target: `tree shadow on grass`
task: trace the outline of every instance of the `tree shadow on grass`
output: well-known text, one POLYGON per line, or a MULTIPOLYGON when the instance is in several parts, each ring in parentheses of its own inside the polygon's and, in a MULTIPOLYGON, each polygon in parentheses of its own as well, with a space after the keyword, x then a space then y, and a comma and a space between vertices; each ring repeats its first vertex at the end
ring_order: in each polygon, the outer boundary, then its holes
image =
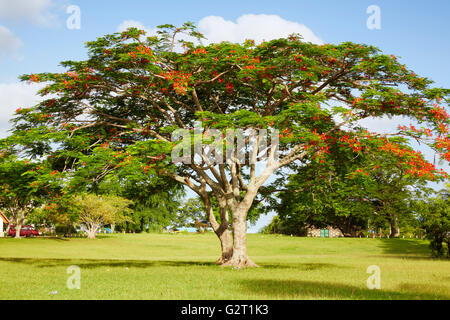
POLYGON ((266 269, 295 269, 303 271, 310 271, 326 269, 330 269, 345 268, 344 266, 328 263, 276 263, 268 264, 262 263, 264 264, 260 264, 260 267, 266 269))
MULTIPOLYGON (((41 259, 37 258, 0 258, 0 262, 11 262, 31 265, 43 268, 50 267, 78 265, 80 268, 91 269, 106 267, 116 268, 123 267, 146 268, 166 266, 176 267, 197 266, 203 267, 208 266, 220 266, 213 262, 201 261, 149 260, 125 260, 103 259, 49 259, 45 258, 41 259)), ((280 264, 261 264, 260 267, 264 269, 294 269, 304 271, 311 271, 332 268, 343 268, 342 266, 326 263, 288 263, 280 264)))
POLYGON ((304 281, 249 279, 238 282, 240 287, 244 290, 252 291, 252 293, 263 293, 267 296, 276 298, 273 299, 322 299, 333 300, 337 299, 364 300, 446 300, 450 299, 450 295, 436 293, 443 288, 428 285, 425 291, 413 284, 402 284, 398 287, 400 291, 375 290, 342 284, 335 283, 308 281, 304 281))
POLYGON ((415 260, 432 260, 431 252, 429 248, 429 244, 418 240, 408 239, 377 239, 379 245, 382 249, 385 254, 395 258, 415 260))
POLYGON ((52 236, 48 236, 30 237, 24 237, 24 236, 19 239, 16 239, 12 237, 8 237, 7 239, 11 239, 16 241, 20 241, 24 240, 29 241, 45 241, 49 240, 60 241, 69 241, 70 239, 62 237, 52 236))
POLYGON ((71 240, 69 238, 61 237, 50 237, 46 238, 43 239, 47 240, 59 241, 63 241, 66 242, 71 240))
POLYGON ((417 240, 407 239, 376 239, 379 241, 379 245, 383 248, 383 251, 387 254, 402 254, 406 253, 417 254, 421 254, 425 256, 429 253, 429 248, 428 243, 417 240))
POLYGON ((196 266, 206 266, 217 265, 212 262, 182 261, 171 261, 149 260, 108 260, 100 259, 102 260, 94 259, 47 259, 25 258, 0 258, 0 262, 9 262, 25 264, 36 266, 41 268, 76 265, 83 269, 91 269, 107 267, 116 268, 121 268, 125 267, 134 268, 148 268, 165 266, 163 267, 171 266, 175 267, 196 266))

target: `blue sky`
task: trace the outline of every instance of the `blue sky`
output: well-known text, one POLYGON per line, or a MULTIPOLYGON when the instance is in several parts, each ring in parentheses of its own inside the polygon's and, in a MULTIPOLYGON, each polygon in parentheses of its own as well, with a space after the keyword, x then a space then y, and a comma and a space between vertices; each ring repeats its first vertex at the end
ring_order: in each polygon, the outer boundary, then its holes
MULTIPOLYGON (((126 20, 141 21, 145 26, 152 27, 165 23, 180 24, 186 21, 197 22, 207 16, 220 16, 227 20, 236 21, 242 14, 275 14, 284 19, 303 24, 309 28, 325 42, 336 43, 350 40, 356 42, 368 43, 378 46, 384 51, 403 57, 403 61, 414 68, 418 73, 432 78, 443 85, 447 82, 446 76, 450 70, 450 64, 446 62, 450 46, 450 41, 447 33, 450 29, 450 23, 448 17, 450 10, 450 2, 445 0, 439 1, 366 1, 362 0, 328 1, 323 0, 315 1, 263 1, 238 1, 230 0, 221 2, 217 1, 145 1, 141 0, 111 1, 102 0, 90 1, 65 1, 53 0, 49 13, 56 16, 49 25, 41 25, 21 16, 6 18, 0 15, 0 24, 8 28, 24 43, 18 52, 24 60, 18 61, 10 57, 2 57, 0 61, 0 81, 14 81, 19 73, 55 69, 60 60, 82 58, 85 54, 82 44, 106 33, 115 32, 119 24, 126 20), (69 15, 64 11, 68 4, 78 5, 81 10, 81 30, 68 30, 64 24, 69 15), (367 17, 366 10, 369 5, 378 5, 381 10, 381 30, 369 30, 366 26, 367 17)), ((0 0, 14 6, 14 2, 48 2, 43 0, 20 0, 16 1, 0 0)))
MULTIPOLYGON (((271 32, 289 32, 291 28, 310 31, 325 43, 335 43, 350 41, 375 45, 387 53, 394 54, 420 75, 433 79, 438 87, 450 87, 450 65, 449 61, 450 43, 449 33, 450 29, 450 0, 420 1, 398 0, 394 1, 356 0, 335 1, 331 0, 303 1, 230 0, 224 1, 151 1, 138 0, 116 1, 97 0, 93 1, 73 0, 0 0, 0 137, 6 134, 7 120, 15 109, 35 103, 34 88, 18 84, 17 78, 20 74, 60 70, 58 65, 61 60, 83 59, 86 55, 83 43, 108 33, 116 32, 119 26, 126 21, 140 24, 149 29, 168 23, 178 25, 187 21, 202 22, 209 27, 208 34, 214 39, 245 36, 253 33, 245 23, 239 24, 238 19, 244 15, 252 14, 255 22, 253 27, 261 31, 262 37, 270 37, 271 32), (377 5, 381 11, 381 30, 369 30, 365 24, 370 15, 365 12, 370 5, 377 5), (81 13, 81 28, 73 30, 67 29, 66 22, 70 15, 65 12, 69 5, 79 6, 81 13), (278 20, 268 18, 262 14, 279 16, 278 20), (233 35, 228 34, 230 25, 235 27, 233 35)), ((266 218, 252 232, 266 223, 266 218)))

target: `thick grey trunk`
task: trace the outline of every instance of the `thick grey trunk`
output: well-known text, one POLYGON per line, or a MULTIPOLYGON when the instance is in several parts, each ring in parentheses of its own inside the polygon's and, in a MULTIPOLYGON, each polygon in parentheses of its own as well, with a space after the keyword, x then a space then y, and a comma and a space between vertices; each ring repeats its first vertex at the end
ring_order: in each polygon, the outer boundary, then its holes
POLYGON ((222 199, 218 199, 219 204, 220 216, 220 225, 215 217, 211 201, 208 194, 204 191, 201 195, 202 201, 203 201, 207 217, 213 230, 217 236, 220 242, 221 246, 221 254, 220 258, 215 262, 218 264, 223 264, 231 258, 233 248, 232 245, 232 239, 229 227, 228 212, 226 207, 226 203, 222 199))
POLYGON ((225 266, 229 266, 237 268, 254 267, 258 266, 248 257, 247 250, 247 224, 246 219, 247 211, 241 209, 234 213, 233 214, 233 250, 231 258, 226 262, 221 265, 225 266))
MULTIPOLYGON (((223 266, 231 266, 235 268, 258 267, 248 256, 247 251, 247 215, 260 188, 274 171, 276 167, 269 164, 257 178, 251 177, 251 181, 247 187, 246 194, 242 201, 235 206, 231 201, 229 206, 232 213, 233 243, 233 253, 230 260, 223 264, 223 266)), ((250 174, 253 176, 254 172, 250 174)))
POLYGON ((229 229, 228 228, 221 232, 216 232, 221 244, 221 257, 215 262, 218 264, 222 264, 226 262, 231 258, 233 251, 233 246, 231 233, 229 229))

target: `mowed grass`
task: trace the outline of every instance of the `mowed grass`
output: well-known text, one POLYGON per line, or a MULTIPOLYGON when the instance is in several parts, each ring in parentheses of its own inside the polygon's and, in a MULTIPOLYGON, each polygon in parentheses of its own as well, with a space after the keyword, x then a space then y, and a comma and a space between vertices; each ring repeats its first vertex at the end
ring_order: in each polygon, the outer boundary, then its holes
POLYGON ((81 239, 0 239, 0 299, 195 299, 402 299, 450 299, 450 261, 431 259, 427 242, 413 239, 324 239, 248 234, 248 249, 250 257, 261 267, 241 270, 220 267, 212 263, 218 258, 220 245, 214 234, 128 234, 105 236, 95 240, 81 239), (68 278, 67 268, 75 264, 81 268, 81 290, 70 290, 65 286, 68 278), (381 268, 381 290, 368 290, 366 283, 368 277, 367 266, 376 265, 381 268))

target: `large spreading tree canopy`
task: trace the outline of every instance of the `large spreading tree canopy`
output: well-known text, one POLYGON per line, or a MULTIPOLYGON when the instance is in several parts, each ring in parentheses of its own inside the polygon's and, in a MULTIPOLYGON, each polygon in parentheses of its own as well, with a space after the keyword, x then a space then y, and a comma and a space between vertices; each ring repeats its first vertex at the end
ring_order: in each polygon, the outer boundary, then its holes
MULTIPOLYGON (((16 138, 33 153, 63 159, 65 172, 90 172, 91 165, 107 174, 122 166, 154 175, 166 175, 192 189, 202 200, 211 225, 222 243, 221 264, 239 267, 254 266, 246 251, 246 216, 265 183, 274 172, 295 162, 307 163, 311 161, 326 163, 332 148, 337 147, 358 154, 375 152, 395 155, 407 174, 424 176, 435 179, 444 174, 425 160, 419 152, 403 147, 389 136, 365 130, 358 121, 365 118, 404 116, 418 122, 422 127, 400 127, 394 135, 398 137, 411 137, 428 144, 449 161, 448 116, 446 112, 450 90, 432 87, 432 81, 417 75, 399 62, 396 57, 383 54, 373 46, 350 43, 317 45, 305 42, 297 35, 258 44, 250 40, 241 44, 226 42, 204 45, 178 40, 178 35, 185 34, 199 44, 202 37, 190 22, 179 28, 169 25, 160 26, 157 36, 146 37, 145 32, 134 28, 102 37, 87 43, 88 56, 86 60, 61 62, 68 72, 24 75, 21 80, 46 83, 40 93, 48 98, 32 108, 18 109, 15 121, 16 138), (172 150, 183 142, 172 140, 172 134, 178 129, 193 130, 197 121, 201 122, 200 137, 210 130, 242 129, 249 157, 246 161, 240 161, 236 150, 218 164, 200 153, 191 155, 190 161, 176 163, 172 162, 172 150), (266 129, 269 135, 279 137, 266 143, 248 129, 266 129), (212 196, 216 199, 221 219, 215 219, 211 201, 212 196), (231 241, 230 224, 233 232, 231 241)), ((210 150, 211 141, 207 137, 201 146, 202 151, 210 150)), ((221 147, 212 154, 220 153, 221 147)))

